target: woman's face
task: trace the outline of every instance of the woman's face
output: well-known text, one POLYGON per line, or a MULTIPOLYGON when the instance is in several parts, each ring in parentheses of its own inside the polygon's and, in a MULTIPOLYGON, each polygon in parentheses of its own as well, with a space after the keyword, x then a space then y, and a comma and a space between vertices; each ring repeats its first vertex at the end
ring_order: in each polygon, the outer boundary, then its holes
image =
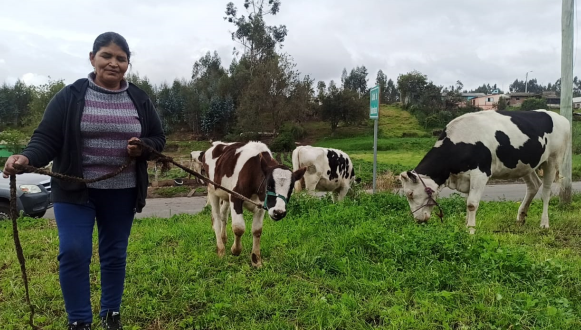
POLYGON ((126 71, 127 71, 129 63, 127 54, 116 43, 111 43, 108 45, 100 48, 96 54, 90 53, 90 60, 95 69, 96 73, 95 83, 103 87, 111 89, 118 89, 126 71))

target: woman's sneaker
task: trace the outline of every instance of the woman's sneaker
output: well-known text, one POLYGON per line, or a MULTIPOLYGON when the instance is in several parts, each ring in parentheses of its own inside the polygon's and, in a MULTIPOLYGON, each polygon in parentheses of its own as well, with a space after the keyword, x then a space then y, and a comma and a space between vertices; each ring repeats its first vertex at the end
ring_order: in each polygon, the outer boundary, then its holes
POLYGON ((120 316, 119 312, 108 312, 106 315, 101 317, 102 324, 102 328, 106 330, 120 330, 123 328, 120 320, 120 316))
POLYGON ((74 323, 69 323, 68 328, 68 330, 91 330, 91 323, 86 323, 72 322, 74 323))

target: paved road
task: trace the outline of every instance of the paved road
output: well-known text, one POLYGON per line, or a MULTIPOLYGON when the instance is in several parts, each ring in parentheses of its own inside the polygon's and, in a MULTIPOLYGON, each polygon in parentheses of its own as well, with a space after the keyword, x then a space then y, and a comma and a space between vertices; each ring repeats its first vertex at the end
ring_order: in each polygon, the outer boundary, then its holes
MULTIPOLYGON (((172 214, 185 213, 194 214, 200 212, 206 204, 206 198, 203 196, 197 196, 195 197, 159 198, 147 199, 147 204, 142 213, 136 215, 137 218, 158 216, 156 217, 171 217, 172 214)), ((491 185, 487 186, 482 199, 488 201, 500 201, 505 200, 518 201, 523 199, 526 189, 525 184, 500 184, 498 185, 491 185)), ((443 197, 447 197, 456 192, 445 187, 439 196, 443 197)), ((581 192, 581 182, 573 182, 573 189, 578 192, 581 192)), ((52 208, 46 212, 45 218, 54 219, 54 214, 52 208)), ((553 194, 558 194, 559 187, 556 183, 552 185, 553 194)), ((540 198, 540 192, 534 198, 540 198)))

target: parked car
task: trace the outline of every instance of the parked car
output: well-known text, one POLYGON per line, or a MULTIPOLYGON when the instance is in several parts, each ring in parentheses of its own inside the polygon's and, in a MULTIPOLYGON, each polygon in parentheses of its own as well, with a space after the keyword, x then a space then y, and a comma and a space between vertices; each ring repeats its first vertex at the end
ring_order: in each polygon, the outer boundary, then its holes
MULTIPOLYGON (((49 176, 35 173, 24 173, 16 176, 17 192, 17 205, 19 214, 21 210, 26 215, 32 217, 41 217, 45 215, 47 209, 52 208, 51 193, 51 184, 49 176)), ((4 220, 9 219, 9 207, 10 195, 9 178, 5 179, 0 175, 0 220, 4 220)))

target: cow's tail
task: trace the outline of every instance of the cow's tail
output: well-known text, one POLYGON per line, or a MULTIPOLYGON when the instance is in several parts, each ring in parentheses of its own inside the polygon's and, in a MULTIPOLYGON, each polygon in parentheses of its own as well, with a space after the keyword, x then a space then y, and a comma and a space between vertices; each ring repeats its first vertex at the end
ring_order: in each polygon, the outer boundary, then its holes
MULTIPOLYGON (((292 161, 293 171, 300 169, 300 167, 299 150, 302 148, 300 146, 296 148, 295 148, 292 153, 292 161)), ((304 182, 304 179, 300 178, 302 179, 295 182, 295 191, 301 191, 302 189, 302 182, 304 182)))

